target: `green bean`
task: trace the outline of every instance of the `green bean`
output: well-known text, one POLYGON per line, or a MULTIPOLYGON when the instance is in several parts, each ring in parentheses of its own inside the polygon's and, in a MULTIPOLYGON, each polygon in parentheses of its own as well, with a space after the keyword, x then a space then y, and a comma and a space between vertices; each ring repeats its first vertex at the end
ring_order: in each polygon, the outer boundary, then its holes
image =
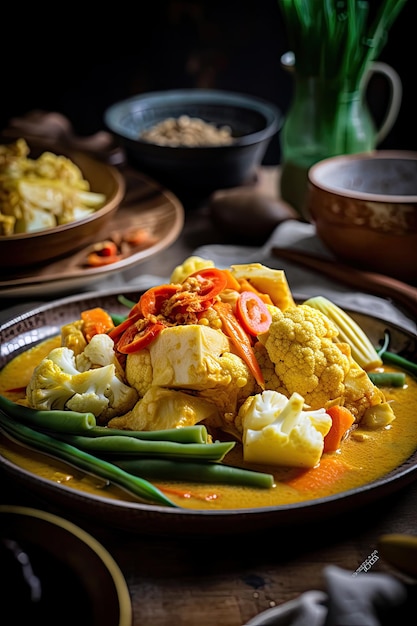
POLYGON ((198 424, 181 428, 150 431, 133 431, 110 428, 96 425, 96 417, 91 413, 82 413, 66 410, 36 410, 10 400, 0 394, 0 410, 20 421, 27 422, 32 428, 69 434, 80 434, 93 437, 123 435, 145 440, 164 440, 182 443, 207 443, 208 435, 206 427, 202 424, 198 424))
POLYGON ((126 318, 126 315, 117 314, 115 313, 111 313, 110 315, 115 326, 117 326, 123 322, 126 318))
POLYGON ((368 376, 373 383, 379 387, 402 387, 405 385, 406 377, 404 372, 369 372, 368 376))
POLYGON ((143 440, 164 441, 170 441, 180 443, 191 443, 206 444, 208 440, 208 435, 206 427, 200 423, 196 425, 163 430, 145 431, 135 431, 118 429, 100 426, 95 426, 83 434, 90 437, 115 436, 128 436, 143 440))
POLYGON ((57 432, 71 433, 76 434, 90 430, 96 426, 96 418, 92 413, 88 412, 84 413, 62 410, 36 410, 22 405, 12 401, 0 395, 0 410, 18 420, 26 422, 35 428, 57 432))
POLYGON ((405 371, 417 377, 417 364, 402 356, 388 351, 390 340, 390 334, 388 331, 384 333, 384 341, 382 345, 376 348, 377 353, 382 359, 384 363, 391 364, 399 367, 405 371))
POLYGON ((81 469, 113 482, 133 494, 144 500, 173 507, 177 506, 158 489, 147 481, 127 473, 119 467, 58 440, 46 434, 42 433, 0 414, 0 424, 7 433, 19 441, 41 451, 65 461, 81 469))
POLYGON ((402 369, 415 376, 417 376, 417 364, 410 361, 404 357, 400 355, 387 351, 386 351, 380 355, 384 363, 394 365, 402 369))
POLYGON ((198 461, 221 461, 228 452, 235 446, 235 442, 217 442, 204 444, 192 443, 185 444, 169 441, 162 441, 142 440, 124 435, 104 436, 95 438, 78 435, 68 435, 61 433, 56 433, 58 438, 80 449, 92 451, 93 453, 106 454, 132 454, 149 457, 154 456, 167 458, 188 459, 192 459, 198 461))
POLYGON ((118 301, 129 309, 129 310, 138 303, 129 299, 125 296, 121 294, 117 297, 118 301))
POLYGON ((118 459, 112 461, 117 465, 129 473, 151 479, 170 480, 175 480, 187 482, 197 482, 217 484, 242 485, 263 488, 271 488, 274 483, 274 475, 230 466, 220 463, 177 462, 165 459, 118 459))

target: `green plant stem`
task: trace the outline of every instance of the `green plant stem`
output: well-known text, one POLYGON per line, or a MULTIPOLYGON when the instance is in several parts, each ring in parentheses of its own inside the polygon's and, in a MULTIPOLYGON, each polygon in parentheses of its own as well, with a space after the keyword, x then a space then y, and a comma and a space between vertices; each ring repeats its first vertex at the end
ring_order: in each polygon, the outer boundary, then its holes
POLYGON ((170 480, 175 480, 187 482, 192 482, 251 486, 258 488, 272 488, 274 481, 274 475, 230 466, 220 463, 204 463, 184 462, 178 463, 174 461, 163 459, 114 459, 114 463, 129 473, 151 479, 170 480))
POLYGON ((13 438, 29 446, 65 461, 78 468, 101 477, 118 485, 143 500, 172 507, 178 507, 158 489, 147 481, 130 474, 113 464, 89 454, 79 449, 45 434, 28 427, 5 416, 0 413, 0 426, 13 438))
POLYGON ((327 81, 333 81, 335 89, 349 93, 358 91, 372 61, 376 59, 387 41, 389 30, 401 11, 407 0, 382 0, 371 24, 368 0, 277 0, 285 23, 290 47, 295 56, 295 71, 304 76, 315 76, 327 81))

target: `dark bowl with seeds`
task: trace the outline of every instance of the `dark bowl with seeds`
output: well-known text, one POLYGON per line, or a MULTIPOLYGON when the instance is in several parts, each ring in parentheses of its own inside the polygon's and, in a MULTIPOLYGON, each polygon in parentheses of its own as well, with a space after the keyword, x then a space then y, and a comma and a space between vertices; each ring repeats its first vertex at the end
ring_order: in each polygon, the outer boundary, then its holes
POLYGON ((105 111, 104 120, 107 127, 114 135, 124 149, 130 164, 168 187, 182 199, 200 200, 209 196, 215 190, 239 186, 253 181, 258 167, 262 162, 271 139, 281 128, 283 121, 282 113, 273 104, 253 96, 229 91, 205 89, 181 89, 146 93, 115 103, 105 111))

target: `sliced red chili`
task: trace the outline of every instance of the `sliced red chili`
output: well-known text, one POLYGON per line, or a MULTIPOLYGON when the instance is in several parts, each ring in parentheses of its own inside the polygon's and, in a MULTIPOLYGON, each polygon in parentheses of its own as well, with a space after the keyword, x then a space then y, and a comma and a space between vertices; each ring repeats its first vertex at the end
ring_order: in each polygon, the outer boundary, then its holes
POLYGON ((116 255, 100 254, 96 252, 93 252, 87 255, 87 265, 93 267, 99 267, 119 262, 123 259, 123 255, 116 255))
POLYGON ((179 291, 179 287, 174 284, 163 284, 149 289, 143 293, 138 302, 133 308, 131 312, 132 314, 133 309, 140 311, 143 317, 146 317, 150 315, 158 315, 161 310, 162 304, 172 296, 179 291))
POLYGON ((236 315, 240 323, 246 332, 254 336, 256 336, 267 331, 268 330, 272 320, 271 314, 266 305, 256 293, 249 291, 243 291, 239 296, 236 302, 236 315))
POLYGON ((133 315, 128 317, 122 322, 116 326, 107 333, 113 340, 116 343, 124 332, 131 326, 133 326, 138 319, 142 319, 142 315, 138 312, 133 315))
POLYGON ((129 327, 121 337, 117 345, 117 350, 123 354, 129 354, 141 350, 149 345, 165 327, 165 325, 159 322, 155 323, 149 323, 144 329, 140 331, 133 325, 129 327))
POLYGON ((227 275, 221 270, 217 268, 204 268, 197 271, 190 275, 190 277, 194 277, 200 279, 201 283, 198 293, 200 300, 212 300, 227 287, 228 281, 227 275))
POLYGON ((233 312, 232 307, 229 303, 221 302, 217 302, 212 306, 217 312, 222 322, 224 333, 229 337, 232 342, 237 354, 245 361, 259 386, 263 389, 265 387, 265 383, 263 375, 253 350, 250 339, 240 324, 233 312))

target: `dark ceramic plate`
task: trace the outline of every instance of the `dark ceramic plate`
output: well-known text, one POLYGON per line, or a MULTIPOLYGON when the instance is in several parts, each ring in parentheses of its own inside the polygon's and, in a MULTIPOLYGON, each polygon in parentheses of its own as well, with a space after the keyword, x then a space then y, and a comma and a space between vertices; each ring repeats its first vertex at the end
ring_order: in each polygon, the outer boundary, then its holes
POLYGON ((77 623, 78 626, 131 626, 132 610, 128 587, 120 568, 101 543, 75 524, 59 516, 33 508, 8 505, 0 505, 0 544, 1 550, 0 567, 2 575, 2 623, 13 624, 35 621, 46 626, 59 622, 61 626, 77 623), (65 615, 58 610, 65 604, 65 615), (67 602, 69 592, 71 602, 67 602))
MULTIPOLYGON (((0 467, 19 483, 62 508, 85 516, 98 517, 110 526, 137 532, 178 534, 227 533, 245 532, 320 520, 369 503, 394 492, 417 478, 417 450, 411 457, 397 468, 378 480, 355 489, 324 498, 288 505, 251 509, 205 511, 173 508, 120 501, 77 491, 29 472, 0 456, 0 467)), ((77 318, 82 309, 100 306, 112 312, 125 313, 126 309, 116 300, 121 290, 104 292, 64 298, 38 308, 6 323, 0 328, 1 342, 0 368, 4 367, 13 357, 41 341, 58 333, 61 326, 77 318)), ((390 350, 411 359, 417 354, 417 336, 406 330, 368 315, 351 312, 352 316, 376 344, 388 329, 391 336, 390 350)), ((140 292, 128 288, 124 293, 129 299, 138 299, 140 292)))

